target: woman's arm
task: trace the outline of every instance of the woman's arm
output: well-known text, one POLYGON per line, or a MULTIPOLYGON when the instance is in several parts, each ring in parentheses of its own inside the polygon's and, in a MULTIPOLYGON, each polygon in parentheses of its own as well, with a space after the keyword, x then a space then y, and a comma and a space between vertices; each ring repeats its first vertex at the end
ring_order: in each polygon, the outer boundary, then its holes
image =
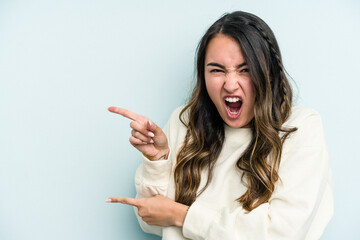
POLYGON ((171 143, 175 142, 170 135, 171 130, 178 120, 178 116, 180 108, 175 111, 166 125, 164 131, 145 117, 136 114, 124 109, 111 107, 109 111, 122 115, 134 121, 129 125, 133 128, 132 135, 129 140, 133 146, 143 153, 142 159, 142 163, 138 168, 135 175, 135 185, 137 194, 135 199, 124 197, 113 197, 106 200, 109 202, 118 202, 133 205, 140 225, 145 232, 162 235, 162 228, 154 225, 166 226, 171 220, 175 223, 183 222, 179 217, 184 207, 177 204, 167 204, 176 202, 162 196, 166 196, 172 169, 172 154, 170 150, 171 143), (157 206, 169 207, 161 212, 154 212, 157 206), (166 200, 162 205, 157 204, 153 205, 151 203, 156 203, 159 199, 166 200), (169 216, 176 212, 176 219, 173 215, 169 220, 169 216), (149 217, 149 213, 154 214, 154 218, 149 217), (159 219, 154 221, 159 224, 153 224, 152 219, 159 219), (158 213, 167 213, 166 215, 156 214, 158 213), (144 219, 144 212, 148 213, 144 219), (175 211, 168 211, 169 208, 175 211), (141 205, 135 204, 136 203, 141 203, 141 205))
POLYGON ((172 150, 176 150, 179 143, 179 139, 183 138, 184 130, 182 125, 179 120, 179 114, 182 108, 182 107, 175 109, 163 130, 167 137, 170 151, 167 160, 151 161, 143 156, 143 161, 136 172, 135 179, 135 183, 137 195, 136 199, 147 198, 153 198, 152 201, 143 201, 142 209, 138 207, 134 207, 140 226, 146 232, 161 235, 162 226, 169 226, 168 222, 172 221, 171 225, 176 225, 183 224, 186 213, 183 210, 188 208, 188 206, 182 205, 166 197, 161 198, 160 196, 167 196, 168 189, 172 170, 174 163, 176 160, 176 154, 172 150), (145 211, 146 208, 154 209, 154 207, 147 205, 159 201, 158 206, 163 207, 158 209, 161 213, 169 213, 161 216, 152 211, 145 211), (149 224, 153 223, 148 221, 153 213, 154 213, 153 219, 159 217, 158 224, 150 225, 149 224), (144 220, 143 213, 148 212, 149 214, 144 220))

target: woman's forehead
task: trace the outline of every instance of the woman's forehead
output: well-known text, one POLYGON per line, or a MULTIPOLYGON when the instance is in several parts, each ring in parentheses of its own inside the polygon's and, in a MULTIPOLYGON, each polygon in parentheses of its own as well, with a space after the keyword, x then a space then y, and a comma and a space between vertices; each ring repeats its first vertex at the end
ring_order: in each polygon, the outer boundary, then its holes
POLYGON ((244 63, 245 61, 243 56, 242 51, 237 41, 231 37, 223 34, 219 34, 215 36, 215 37, 211 39, 207 47, 205 57, 205 65, 212 62, 220 64, 227 68, 238 68, 239 65, 244 63))

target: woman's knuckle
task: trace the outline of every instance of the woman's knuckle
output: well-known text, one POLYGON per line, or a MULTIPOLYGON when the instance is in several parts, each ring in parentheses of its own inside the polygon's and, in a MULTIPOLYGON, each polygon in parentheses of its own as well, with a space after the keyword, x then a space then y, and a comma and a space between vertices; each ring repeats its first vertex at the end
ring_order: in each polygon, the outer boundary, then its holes
POLYGON ((139 139, 140 137, 140 136, 139 132, 135 131, 133 137, 134 135, 134 137, 139 139))
POLYGON ((146 217, 147 215, 145 210, 139 206, 138 215, 142 217, 146 217))

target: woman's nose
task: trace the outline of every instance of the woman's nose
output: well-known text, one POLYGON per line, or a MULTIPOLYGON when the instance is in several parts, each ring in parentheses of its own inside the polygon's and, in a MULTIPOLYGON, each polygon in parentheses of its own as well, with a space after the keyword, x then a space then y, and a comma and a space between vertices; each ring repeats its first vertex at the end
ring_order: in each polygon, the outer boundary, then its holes
POLYGON ((224 88, 227 92, 231 93, 236 91, 240 86, 239 85, 239 80, 237 74, 233 72, 228 72, 225 77, 224 88))

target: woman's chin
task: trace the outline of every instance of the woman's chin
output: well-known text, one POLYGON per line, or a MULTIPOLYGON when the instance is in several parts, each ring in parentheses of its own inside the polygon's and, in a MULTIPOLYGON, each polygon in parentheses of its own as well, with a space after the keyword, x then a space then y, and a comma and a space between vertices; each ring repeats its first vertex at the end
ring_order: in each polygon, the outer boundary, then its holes
POLYGON ((227 121, 225 122, 229 127, 234 128, 247 128, 248 126, 248 124, 246 124, 239 122, 241 123, 237 123, 232 121, 231 122, 227 121))
MULTIPOLYGON (((251 118, 250 120, 246 119, 243 118, 245 117, 240 114, 235 118, 231 117, 229 117, 228 113, 224 113, 226 114, 222 114, 222 118, 226 125, 233 128, 249 128, 250 126, 251 118)), ((235 115, 236 114, 232 115, 235 116, 235 115)))

